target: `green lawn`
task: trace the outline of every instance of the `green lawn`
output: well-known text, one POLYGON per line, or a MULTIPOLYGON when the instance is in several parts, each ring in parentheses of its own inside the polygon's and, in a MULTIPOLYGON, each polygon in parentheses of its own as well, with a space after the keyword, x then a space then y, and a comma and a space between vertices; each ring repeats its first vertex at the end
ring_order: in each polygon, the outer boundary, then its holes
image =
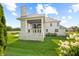
POLYGON ((27 41, 19 40, 18 38, 14 38, 11 34, 8 34, 8 45, 6 53, 6 55, 11 56, 56 56, 58 51, 57 52, 58 45, 57 45, 60 39, 61 41, 61 39, 64 40, 64 38, 62 37, 46 37, 44 42, 34 41, 27 41))

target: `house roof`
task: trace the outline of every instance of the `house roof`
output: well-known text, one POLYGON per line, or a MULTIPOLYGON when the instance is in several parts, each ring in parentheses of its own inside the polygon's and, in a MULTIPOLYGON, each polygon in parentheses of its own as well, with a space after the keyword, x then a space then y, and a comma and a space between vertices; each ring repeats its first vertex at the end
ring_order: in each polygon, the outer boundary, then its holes
POLYGON ((44 21, 49 22, 61 22, 58 20, 50 17, 46 17, 46 20, 44 21))
POLYGON ((55 19, 52 17, 53 18, 46 16, 44 15, 46 14, 41 14, 33 13, 35 14, 31 14, 23 17, 21 17, 17 19, 24 18, 28 18, 39 17, 45 17, 45 19, 46 17, 45 22, 61 22, 59 20, 55 19))
MULTIPOLYGON (((39 16, 45 17, 45 14, 38 14, 37 13, 33 14, 27 15, 27 17, 41 17, 39 16)), ((47 16, 46 15, 46 20, 44 21, 49 22, 53 21, 55 22, 58 21, 56 22, 61 22, 59 20, 52 18, 51 18, 47 16)))
POLYGON ((66 27, 65 27, 61 25, 60 24, 60 29, 66 29, 66 27))
POLYGON ((27 17, 34 17, 45 16, 42 14, 43 15, 35 13, 33 14, 27 15, 27 17))

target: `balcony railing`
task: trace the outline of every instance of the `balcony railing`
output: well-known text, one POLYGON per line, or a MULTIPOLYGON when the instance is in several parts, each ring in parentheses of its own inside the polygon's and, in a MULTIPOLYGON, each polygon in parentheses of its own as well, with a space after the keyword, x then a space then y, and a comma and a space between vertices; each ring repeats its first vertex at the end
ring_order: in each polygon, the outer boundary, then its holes
POLYGON ((32 29, 28 29, 28 33, 41 33, 41 28, 34 28, 32 29))

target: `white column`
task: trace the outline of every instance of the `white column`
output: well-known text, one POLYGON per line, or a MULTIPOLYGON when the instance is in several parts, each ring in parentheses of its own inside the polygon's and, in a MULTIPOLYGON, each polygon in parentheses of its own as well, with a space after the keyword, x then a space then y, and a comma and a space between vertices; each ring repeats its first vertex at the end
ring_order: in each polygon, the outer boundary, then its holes
POLYGON ((25 35, 25 39, 28 39, 28 32, 27 23, 27 19, 25 19, 25 33, 24 31, 25 35))
POLYGON ((45 19, 41 18, 41 32, 43 36, 43 40, 45 36, 44 35, 44 24, 43 20, 45 19))
POLYGON ((27 20, 25 20, 25 29, 26 33, 28 33, 27 22, 27 20))
POLYGON ((20 35, 21 39, 25 39, 24 38, 26 31, 26 26, 25 28, 26 24, 25 20, 21 20, 21 30, 20 35))

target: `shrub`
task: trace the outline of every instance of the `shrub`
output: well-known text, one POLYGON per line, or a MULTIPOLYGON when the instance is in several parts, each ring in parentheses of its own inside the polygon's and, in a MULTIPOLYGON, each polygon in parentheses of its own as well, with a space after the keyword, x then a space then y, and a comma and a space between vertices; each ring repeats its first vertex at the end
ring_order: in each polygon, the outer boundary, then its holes
POLYGON ((57 36, 57 34, 55 33, 48 33, 44 36, 57 36))
POLYGON ((78 37, 79 34, 73 33, 75 34, 69 34, 69 37, 66 38, 69 40, 65 41, 61 41, 61 39, 58 45, 59 45, 59 48, 58 48, 60 52, 59 51, 59 55, 70 56, 79 56, 79 35, 78 37), (71 40, 72 39, 74 40, 71 40))

